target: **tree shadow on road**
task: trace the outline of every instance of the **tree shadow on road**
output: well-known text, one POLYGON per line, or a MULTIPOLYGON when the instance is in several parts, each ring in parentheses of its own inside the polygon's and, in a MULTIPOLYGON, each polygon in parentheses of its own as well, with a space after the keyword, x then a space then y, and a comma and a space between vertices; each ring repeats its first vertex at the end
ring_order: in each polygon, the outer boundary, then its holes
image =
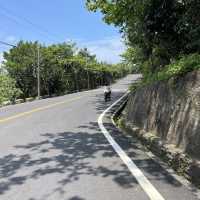
MULTIPOLYGON (((101 165, 100 161, 98 166, 93 164, 99 159, 119 158, 100 132, 93 133, 81 132, 64 132, 62 133, 49 133, 43 134, 44 140, 37 143, 31 143, 27 145, 16 146, 15 148, 22 150, 27 153, 20 155, 14 154, 10 154, 0 159, 0 178, 5 180, 0 182, 0 195, 7 191, 13 186, 22 184, 31 179, 38 179, 44 176, 52 174, 62 174, 63 179, 58 181, 56 191, 63 192, 63 189, 66 185, 79 180, 84 175, 106 178, 109 177, 121 187, 126 188, 134 187, 138 184, 121 161, 119 169, 113 169, 105 165, 101 165), (18 171, 24 170, 25 171, 30 168, 28 174, 21 176, 17 175, 18 171)), ((154 175, 158 179, 163 180, 175 186, 181 186, 178 182, 173 179, 168 177, 167 174, 163 174, 163 170, 153 167, 151 161, 147 159, 139 160, 137 162, 137 153, 138 145, 132 141, 131 144, 127 145, 127 137, 121 137, 115 133, 115 140, 120 144, 122 148, 128 152, 131 157, 135 157, 138 165, 143 168, 149 173, 154 175)), ((97 124, 93 123, 87 126, 93 130, 98 129, 97 124)), ((106 124, 107 127, 112 125, 106 124)), ((111 126, 109 130, 113 130, 111 126)))
POLYGON ((0 159, 0 179, 6 181, 1 181, 0 186, 0 194, 3 194, 14 186, 23 184, 30 179, 39 179, 44 176, 54 174, 62 174, 63 179, 58 181, 56 191, 63 192, 62 189, 66 185, 79 180, 84 175, 106 178, 111 177, 114 182, 124 188, 129 188, 134 186, 137 182, 131 176, 129 172, 122 163, 119 169, 111 169, 106 166, 100 164, 97 166, 93 164, 97 158, 102 159, 118 157, 102 135, 98 132, 92 134, 85 132, 65 132, 61 133, 47 133, 42 135, 44 140, 37 143, 31 143, 26 145, 16 146, 15 145, 16 151, 20 150, 20 153, 23 149, 24 154, 10 154, 0 159), (18 175, 19 171, 23 171, 25 175, 18 175))
MULTIPOLYGON (((30 180, 37 180, 45 176, 56 174, 62 174, 61 179, 56 182, 56 189, 51 193, 58 192, 61 194, 65 193, 64 188, 68 185, 78 181, 84 176, 107 178, 111 179, 116 184, 124 189, 133 188, 138 185, 137 181, 133 177, 127 168, 119 158, 100 131, 97 122, 91 122, 88 124, 84 124, 77 128, 79 131, 72 132, 50 133, 46 133, 42 134, 43 140, 23 145, 19 145, 14 147, 16 151, 1 158, 0 159, 0 195, 4 194, 9 191, 12 187, 24 184, 30 180), (108 159, 112 166, 100 161, 108 159), (115 161, 118 167, 115 167, 115 161), (23 171, 23 175, 19 172, 23 171)), ((153 163, 151 159, 146 157, 142 159, 140 152, 143 151, 142 147, 138 145, 138 141, 122 134, 109 120, 105 122, 105 126, 109 131, 118 144, 122 147, 140 168, 144 170, 147 174, 151 174, 155 179, 163 181, 175 187, 181 187, 180 183, 166 173, 162 168, 158 167, 156 163, 153 163)), ((95 105, 97 112, 102 112, 107 106, 104 102, 99 100, 100 96, 96 96, 95 105)), ((70 200, 82 200, 83 198, 76 196, 69 199, 70 200)))

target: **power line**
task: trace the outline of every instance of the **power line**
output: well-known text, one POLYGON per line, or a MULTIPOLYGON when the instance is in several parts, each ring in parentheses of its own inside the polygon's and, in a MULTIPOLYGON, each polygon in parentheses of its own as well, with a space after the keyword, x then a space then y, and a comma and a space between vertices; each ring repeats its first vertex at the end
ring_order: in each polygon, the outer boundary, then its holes
POLYGON ((14 16, 18 18, 20 18, 26 22, 27 23, 33 26, 37 29, 39 29, 45 33, 46 33, 56 38, 58 38, 58 36, 61 40, 60 36, 57 35, 49 32, 47 29, 35 23, 34 23, 29 19, 22 16, 17 15, 17 14, 10 10, 4 7, 0 4, 0 8, 1 8, 10 13, 14 16))
MULTIPOLYGON (((7 14, 1 12, 0 14, 4 16, 9 20, 21 26, 23 25, 23 26, 27 28, 28 27, 23 24, 18 21, 20 20, 16 20, 14 17, 7 14)), ((52 37, 50 37, 42 32, 40 31, 39 30, 40 34, 42 34, 44 36, 50 38, 48 39, 52 39, 52 37)))
POLYGON ((38 44, 37 49, 37 81, 38 95, 38 99, 40 99, 40 48, 38 44))
POLYGON ((5 12, 4 14, 2 13, 5 16, 10 20, 16 23, 22 25, 18 22, 19 20, 20 19, 25 22, 25 23, 30 25, 36 29, 41 33, 44 35, 44 33, 47 37, 52 39, 52 38, 57 39, 59 39, 57 38, 62 39, 61 37, 51 33, 49 33, 49 31, 45 28, 32 22, 32 21, 22 16, 17 15, 17 14, 10 10, 6 8, 1 4, 0 3, 0 8, 5 12), (18 18, 18 21, 15 19, 18 18))
POLYGON ((0 41, 0 43, 7 46, 15 47, 17 46, 3 41, 0 41))

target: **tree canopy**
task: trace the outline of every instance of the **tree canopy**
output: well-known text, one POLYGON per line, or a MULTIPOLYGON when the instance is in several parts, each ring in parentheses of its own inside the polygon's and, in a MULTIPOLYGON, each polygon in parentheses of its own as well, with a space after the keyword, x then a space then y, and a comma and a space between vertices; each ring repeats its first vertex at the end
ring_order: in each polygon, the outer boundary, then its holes
MULTIPOLYGON (((148 69, 142 71, 153 73, 160 70, 165 66, 170 63, 171 59, 177 58, 181 55, 200 52, 200 9, 200 0, 87 0, 87 6, 90 11, 95 11, 99 10, 103 13, 105 22, 109 24, 113 24, 119 28, 123 35, 128 46, 137 50, 132 50, 133 57, 137 57, 135 53, 138 52, 139 63, 143 59, 142 66, 144 62, 148 62, 148 69)), ((128 49, 128 53, 130 53, 130 49, 128 49)))
POLYGON ((0 105, 5 101, 15 101, 15 100, 21 93, 20 89, 16 88, 15 84, 15 80, 14 80, 8 76, 4 74, 0 74, 0 105))
MULTIPOLYGON (((119 65, 115 65, 98 62, 95 55, 92 55, 86 48, 78 49, 74 43, 67 43, 55 44, 47 46, 41 44, 37 42, 32 42, 20 41, 17 46, 4 53, 4 60, 3 67, 7 74, 3 77, 5 82, 11 81, 10 87, 16 86, 21 91, 20 96, 22 98, 33 97, 37 96, 37 71, 38 49, 39 48, 40 77, 41 85, 41 95, 48 95, 68 93, 85 89, 92 89, 98 86, 107 84, 112 82, 116 79, 126 75, 130 71, 127 66, 119 65)), ((4 85, 1 83, 0 88, 4 85)), ((5 90, 4 86, 3 90, 5 90)))

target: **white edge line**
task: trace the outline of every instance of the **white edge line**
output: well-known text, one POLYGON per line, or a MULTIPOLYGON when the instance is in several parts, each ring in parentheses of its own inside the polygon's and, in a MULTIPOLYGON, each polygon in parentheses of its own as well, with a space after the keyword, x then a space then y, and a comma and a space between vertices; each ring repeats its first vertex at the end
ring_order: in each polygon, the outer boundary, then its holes
POLYGON ((132 174, 138 182, 142 188, 144 190, 151 200, 165 200, 162 196, 150 182, 144 175, 142 172, 135 164, 130 158, 116 142, 112 137, 104 126, 103 123, 103 119, 107 112, 123 99, 127 94, 127 93, 120 98, 103 112, 99 117, 98 120, 98 124, 102 132, 108 141, 112 146, 115 151, 119 156, 128 168, 132 174))
MULTIPOLYGON (((191 192, 200 200, 200 190, 185 178, 184 177, 179 175, 171 168, 164 162, 158 157, 150 151, 149 150, 145 152, 149 157, 157 163, 165 170, 176 180, 182 184, 184 186, 191 192)), ((116 112, 115 111, 111 117, 111 120, 113 124, 117 127, 117 125, 114 120, 114 116, 115 116, 118 110, 116 112)), ((120 104, 119 108, 120 110, 120 106, 121 106, 120 104)), ((119 129, 122 131, 124 130, 119 129)))

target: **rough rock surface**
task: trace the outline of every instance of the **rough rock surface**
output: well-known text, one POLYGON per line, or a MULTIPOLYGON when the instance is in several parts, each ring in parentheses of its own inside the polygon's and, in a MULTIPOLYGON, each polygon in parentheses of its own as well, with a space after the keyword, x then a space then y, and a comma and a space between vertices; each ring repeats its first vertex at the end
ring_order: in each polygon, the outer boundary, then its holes
POLYGON ((191 157, 199 159, 200 157, 200 71, 195 71, 189 73, 182 77, 174 78, 167 81, 159 82, 143 88, 139 89, 135 92, 131 94, 129 100, 125 109, 125 118, 127 122, 133 124, 146 132, 150 132, 161 138, 164 143, 174 145, 190 155, 191 157))

